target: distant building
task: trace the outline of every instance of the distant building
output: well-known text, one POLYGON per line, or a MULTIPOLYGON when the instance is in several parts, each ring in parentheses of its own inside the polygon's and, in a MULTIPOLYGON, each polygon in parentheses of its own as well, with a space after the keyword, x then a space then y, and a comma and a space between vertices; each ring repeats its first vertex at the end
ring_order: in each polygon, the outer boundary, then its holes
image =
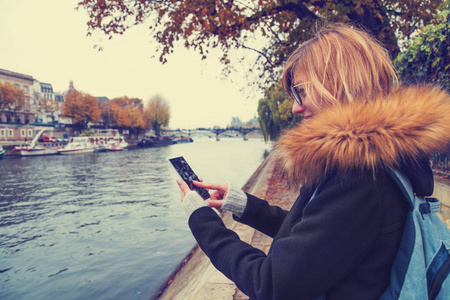
POLYGON ((60 124, 72 124, 72 120, 67 118, 62 118, 61 115, 63 111, 63 108, 65 100, 64 96, 60 93, 55 93, 55 101, 57 105, 58 108, 56 112, 54 113, 55 117, 55 121, 60 124))
POLYGON ((55 94, 55 101, 59 103, 64 103, 64 99, 63 95, 59 93, 55 93, 54 96, 55 94))
MULTIPOLYGON (((62 93, 61 95, 64 99, 64 101, 65 101, 67 94, 72 91, 77 91, 74 86, 74 84, 72 80, 69 83, 69 88, 62 93)), ((63 124, 72 124, 72 118, 61 118, 59 115, 58 118, 58 123, 63 124)), ((61 112, 62 114, 62 109, 61 112)))
POLYGON ((35 79, 33 86, 33 110, 36 116, 35 118, 35 122, 40 123, 59 123, 60 117, 64 103, 64 96, 60 93, 55 93, 51 84, 47 83, 40 82, 35 79))
POLYGON ((101 104, 104 102, 108 102, 109 100, 109 98, 105 97, 96 97, 99 108, 100 106, 101 108, 101 104))
POLYGON ((240 121, 240 118, 238 117, 232 117, 232 121, 231 122, 230 127, 240 127, 244 124, 240 121))
POLYGON ((52 85, 48 83, 44 83, 40 82, 40 89, 42 96, 43 97, 48 100, 55 100, 54 98, 53 89, 52 85))
POLYGON ((27 124, 34 121, 34 115, 31 110, 31 106, 30 102, 31 98, 31 93, 34 80, 32 76, 14 72, 4 69, 0 69, 0 82, 5 83, 9 83, 20 89, 24 90, 25 100, 25 104, 23 108, 17 111, 5 110, 0 110, 0 123, 14 123, 27 124))
POLYGON ((243 127, 241 126, 250 127, 254 127, 258 128, 260 127, 258 118, 255 115, 253 118, 246 122, 242 122, 239 117, 232 117, 232 121, 231 122, 230 127, 243 127))
POLYGON ((260 124, 258 119, 255 115, 251 120, 249 120, 246 124, 247 127, 251 127, 260 128, 260 124))
POLYGON ((0 141, 18 141, 16 140, 30 141, 34 138, 35 127, 30 125, 5 124, 0 124, 0 141))
POLYGON ((65 92, 66 94, 71 91, 77 91, 74 87, 74 86, 72 79, 69 83, 69 89, 65 92))
POLYGON ((74 84, 72 80, 69 83, 69 88, 62 93, 62 96, 65 98, 69 92, 74 91, 78 91, 74 88, 74 84))
POLYGON ((19 140, 31 140, 34 135, 34 127, 26 124, 32 123, 35 117, 31 105, 32 88, 34 80, 32 76, 11 71, 3 69, 0 69, 0 83, 9 83, 23 90, 25 98, 25 104, 23 108, 17 111, 13 111, 5 109, 0 111, 0 141, 19 140))
MULTIPOLYGON (((60 126, 57 124, 72 124, 71 119, 65 119, 60 117, 65 99, 63 94, 54 91, 52 84, 41 82, 29 75, 22 74, 8 70, 0 69, 0 82, 7 83, 7 82, 24 91, 25 99, 25 103, 24 107, 17 111, 4 109, 0 111, 0 141, 16 141, 18 140, 29 141, 33 139, 35 132, 43 127, 56 126, 60 126)), ((73 82, 71 82, 69 89, 73 87, 73 82)))

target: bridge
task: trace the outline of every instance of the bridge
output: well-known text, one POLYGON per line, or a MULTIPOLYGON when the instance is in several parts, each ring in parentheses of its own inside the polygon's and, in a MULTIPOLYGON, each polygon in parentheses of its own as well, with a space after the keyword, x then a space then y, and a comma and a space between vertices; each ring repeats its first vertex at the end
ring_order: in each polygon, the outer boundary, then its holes
POLYGON ((225 132, 238 132, 242 135, 244 140, 248 140, 247 134, 251 132, 261 130, 260 128, 256 127, 228 127, 224 128, 206 128, 188 129, 166 130, 168 132, 177 132, 181 133, 188 134, 189 137, 193 133, 202 132, 209 132, 214 133, 216 137, 216 141, 220 141, 220 135, 224 133, 225 132))

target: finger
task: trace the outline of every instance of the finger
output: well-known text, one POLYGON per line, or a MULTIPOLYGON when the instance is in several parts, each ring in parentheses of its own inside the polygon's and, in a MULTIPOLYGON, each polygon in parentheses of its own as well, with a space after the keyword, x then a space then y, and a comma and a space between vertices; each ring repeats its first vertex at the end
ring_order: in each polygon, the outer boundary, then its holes
MULTIPOLYGON (((203 179, 201 178, 198 179, 200 180, 198 181, 203 182, 203 179)), ((209 188, 207 188, 206 189, 209 193, 209 188)), ((193 181, 193 183, 195 182, 197 181, 193 181)))
POLYGON ((211 201, 208 201, 208 204, 211 208, 215 208, 216 209, 221 213, 223 213, 222 207, 221 203, 220 205, 217 203, 211 202, 213 203, 209 203, 211 201))
POLYGON ((212 200, 223 200, 224 193, 220 191, 217 190, 213 192, 210 197, 211 197, 212 200))
POLYGON ((218 208, 218 209, 222 207, 224 201, 222 200, 208 200, 207 202, 210 207, 214 208, 218 208))
POLYGON ((225 184, 211 183, 207 183, 195 181, 192 182, 197 186, 206 188, 216 190, 220 190, 224 191, 227 190, 228 186, 225 182, 225 184))
POLYGON ((181 191, 185 194, 186 194, 191 191, 189 187, 184 181, 180 179, 176 179, 176 181, 181 191))

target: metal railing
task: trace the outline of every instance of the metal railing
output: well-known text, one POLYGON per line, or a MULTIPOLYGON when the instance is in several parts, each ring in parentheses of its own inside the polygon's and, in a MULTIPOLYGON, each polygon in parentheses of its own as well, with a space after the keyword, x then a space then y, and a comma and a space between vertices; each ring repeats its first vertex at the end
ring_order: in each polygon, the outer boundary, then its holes
POLYGON ((433 171, 439 174, 446 176, 450 176, 450 153, 438 153, 431 157, 431 164, 433 171))

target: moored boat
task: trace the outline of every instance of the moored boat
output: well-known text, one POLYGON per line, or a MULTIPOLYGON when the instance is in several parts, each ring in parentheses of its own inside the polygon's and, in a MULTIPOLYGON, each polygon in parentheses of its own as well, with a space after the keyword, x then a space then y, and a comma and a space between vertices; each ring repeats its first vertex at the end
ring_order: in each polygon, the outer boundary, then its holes
POLYGON ((95 138, 90 137, 90 141, 94 146, 94 152, 103 152, 107 151, 107 142, 103 140, 95 140, 95 138))
POLYGON ((94 152, 104 152, 108 150, 106 146, 100 145, 94 145, 94 152))
POLYGON ((162 137, 158 138, 154 137, 147 137, 145 138, 140 140, 137 145, 140 147, 158 147, 172 145, 176 143, 173 138, 169 137, 162 137))
POLYGON ((152 147, 153 145, 153 139, 149 138, 146 138, 139 140, 137 144, 138 147, 152 147))
POLYGON ((59 153, 58 151, 58 147, 56 144, 52 145, 46 144, 42 144, 38 145, 36 144, 39 139, 44 131, 48 130, 46 129, 41 129, 36 135, 33 139, 30 144, 21 145, 19 146, 15 146, 14 149, 15 152, 20 151, 21 156, 33 156, 50 155, 54 155, 59 153))
POLYGON ((111 147, 107 148, 108 151, 122 151, 126 148, 120 146, 120 144, 112 144, 111 147))
POLYGON ((20 154, 21 152, 21 156, 31 156, 48 155, 52 155, 59 154, 58 149, 58 147, 54 146, 35 145, 34 147, 30 147, 23 149, 21 149, 20 154))
POLYGON ((175 144, 175 141, 171 138, 167 137, 163 137, 165 138, 156 139, 153 141, 153 145, 154 147, 165 146, 171 145, 175 144))
POLYGON ((3 158, 3 156, 5 152, 5 150, 4 150, 2 145, 0 145, 0 158, 3 158))
POLYGON ((96 152, 107 151, 115 145, 116 148, 122 148, 124 149, 128 147, 128 143, 126 142, 124 138, 117 130, 106 129, 104 130, 99 130, 95 136, 89 136, 90 142, 95 146, 96 152))
POLYGON ((193 142, 193 139, 190 137, 182 137, 174 139, 174 144, 189 143, 193 142))
POLYGON ((15 152, 19 152, 23 150, 26 150, 30 148, 30 145, 28 144, 20 144, 22 145, 18 145, 14 146, 13 151, 15 152))
POLYGON ((62 148, 57 150, 59 153, 64 155, 71 154, 94 153, 94 144, 90 141, 89 137, 72 137, 71 139, 70 137, 68 144, 62 148))

